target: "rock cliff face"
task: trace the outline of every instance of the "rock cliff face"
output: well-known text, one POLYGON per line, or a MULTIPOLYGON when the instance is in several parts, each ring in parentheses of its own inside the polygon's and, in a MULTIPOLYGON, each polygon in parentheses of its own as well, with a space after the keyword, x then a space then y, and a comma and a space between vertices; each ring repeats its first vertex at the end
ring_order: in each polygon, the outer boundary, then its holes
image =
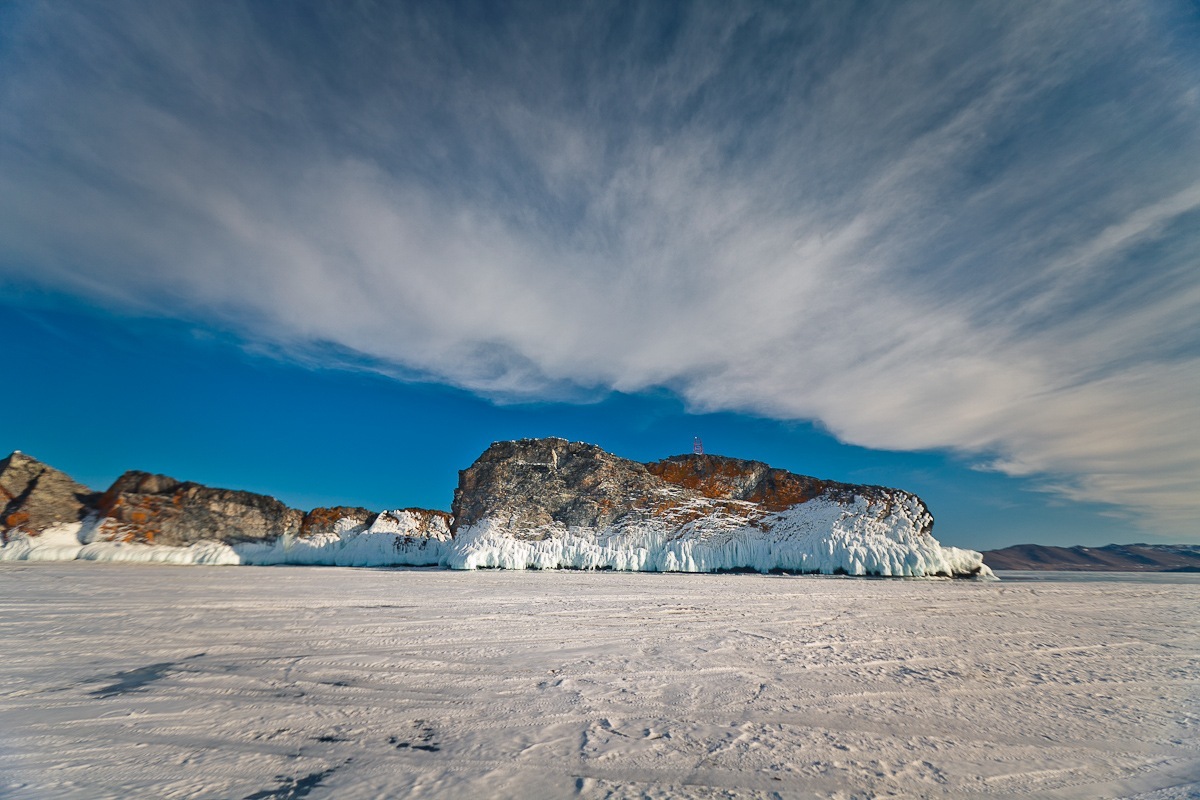
POLYGON ((110 541, 134 542, 180 547, 207 540, 230 543, 271 540, 300 532, 305 515, 273 498, 247 492, 211 488, 190 482, 182 482, 166 476, 130 471, 122 475, 100 498, 97 507, 102 519, 98 529, 98 539, 110 541))
POLYGON ((96 495, 89 488, 78 483, 62 472, 19 452, 15 452, 0 462, 0 532, 11 530, 36 535, 53 526, 78 522, 88 513, 96 495))
POLYGON ((461 476, 453 507, 455 541, 448 564, 453 567, 555 568, 559 567, 672 571, 766 570, 907 576, 987 574, 979 553, 941 547, 932 537, 933 517, 918 496, 895 489, 837 483, 794 474, 762 463, 708 455, 683 455, 648 464, 621 459, 591 445, 558 439, 538 439, 495 443, 461 476))
POLYGON ((475 525, 486 518, 503 515, 514 534, 545 538, 547 526, 608 527, 632 513, 653 513, 655 503, 662 500, 663 481, 650 474, 645 465, 614 456, 593 445, 556 438, 498 442, 489 447, 470 468, 461 472, 452 507, 454 530, 475 525))

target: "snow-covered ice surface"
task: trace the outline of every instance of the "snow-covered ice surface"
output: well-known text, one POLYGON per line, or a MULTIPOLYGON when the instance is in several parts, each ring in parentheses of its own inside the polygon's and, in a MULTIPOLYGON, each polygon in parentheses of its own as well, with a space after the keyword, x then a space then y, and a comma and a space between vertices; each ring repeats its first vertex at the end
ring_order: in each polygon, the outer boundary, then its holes
POLYGON ((273 568, 183 569, 162 564, 0 563, 0 796, 8 798, 144 798, 609 797, 915 797, 1184 798, 1200 794, 1200 575, 1152 581, 886 581, 760 575, 273 568))

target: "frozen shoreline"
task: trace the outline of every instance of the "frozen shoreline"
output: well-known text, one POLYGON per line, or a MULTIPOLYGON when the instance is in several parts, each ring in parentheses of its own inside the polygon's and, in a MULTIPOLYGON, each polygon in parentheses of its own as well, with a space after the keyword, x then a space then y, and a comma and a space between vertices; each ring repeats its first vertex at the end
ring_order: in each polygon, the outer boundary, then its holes
POLYGON ((814 797, 887 795, 938 797, 1182 798, 1200 789, 1200 713, 1194 678, 1200 665, 1200 582, 1160 583, 1081 582, 864 581, 747 575, 275 568, 182 571, 152 564, 9 563, 0 565, 0 620, 6 645, 0 664, 0 795, 17 798, 176 797, 241 798, 305 784, 309 800, 387 796, 657 796, 814 797))
POLYGON ((404 511, 385 512, 370 527, 345 524, 333 532, 304 537, 286 536, 263 542, 200 541, 188 546, 168 546, 97 539, 97 519, 55 526, 38 535, 12 533, 0 549, 0 562, 79 561, 195 565, 297 565, 354 567, 439 566, 454 569, 560 569, 706 573, 748 570, 886 577, 994 577, 977 552, 942 545, 909 527, 880 523, 858 507, 851 511, 834 504, 813 501, 767 518, 774 524, 762 527, 735 522, 722 526, 709 517, 683 527, 682 534, 657 520, 607 529, 543 526, 530 535, 516 536, 502 524, 488 522, 466 527, 453 537, 447 525, 430 536, 416 516, 404 511))

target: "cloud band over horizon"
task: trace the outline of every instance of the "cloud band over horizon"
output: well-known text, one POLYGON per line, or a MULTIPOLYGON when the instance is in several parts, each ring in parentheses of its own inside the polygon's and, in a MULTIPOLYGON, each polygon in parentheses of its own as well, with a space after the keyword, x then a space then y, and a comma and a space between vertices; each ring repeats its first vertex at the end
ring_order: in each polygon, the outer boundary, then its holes
POLYGON ((1049 491, 1138 513, 1163 531, 1195 536, 1200 505, 1200 21, 1187 3, 710 4, 439 6, 73 2, 10 7, 0 48, 0 283, 43 286, 127 313, 178 316, 229 330, 299 360, 332 346, 365 368, 457 386, 500 400, 567 399, 668 387, 697 410, 731 410, 820 423, 845 442, 888 450, 952 450, 1005 474, 1041 477, 1049 491))

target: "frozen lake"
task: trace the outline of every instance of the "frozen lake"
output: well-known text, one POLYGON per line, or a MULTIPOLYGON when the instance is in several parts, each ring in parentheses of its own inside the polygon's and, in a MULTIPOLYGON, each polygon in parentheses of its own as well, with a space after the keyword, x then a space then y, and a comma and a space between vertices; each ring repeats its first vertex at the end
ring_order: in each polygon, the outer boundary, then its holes
POLYGON ((1183 798, 1200 794, 1200 578, 998 582, 873 580, 782 576, 158 566, 69 562, 0 565, 0 796, 16 798, 228 798, 261 800, 400 797, 922 797, 1183 798))

